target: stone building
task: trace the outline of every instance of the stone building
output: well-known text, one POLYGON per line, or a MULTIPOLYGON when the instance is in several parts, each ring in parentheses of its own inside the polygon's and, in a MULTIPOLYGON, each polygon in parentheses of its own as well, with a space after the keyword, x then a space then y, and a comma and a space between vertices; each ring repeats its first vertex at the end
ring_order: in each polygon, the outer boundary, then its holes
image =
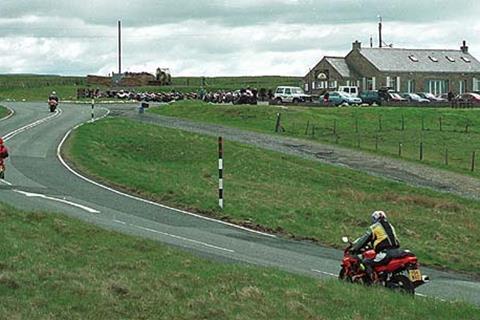
POLYGON ((480 62, 468 52, 465 40, 460 50, 414 49, 382 48, 363 48, 360 42, 356 41, 352 44, 352 49, 346 57, 324 57, 304 78, 305 91, 311 94, 320 94, 327 90, 331 91, 346 85, 357 86, 362 90, 377 90, 384 87, 388 87, 400 92, 429 92, 437 95, 451 91, 455 93, 462 93, 480 90, 480 62))

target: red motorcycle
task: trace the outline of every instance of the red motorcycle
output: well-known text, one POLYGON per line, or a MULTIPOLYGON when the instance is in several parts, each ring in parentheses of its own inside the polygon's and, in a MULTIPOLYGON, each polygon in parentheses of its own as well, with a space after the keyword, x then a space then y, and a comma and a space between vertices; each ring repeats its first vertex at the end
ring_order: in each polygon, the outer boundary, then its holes
POLYGON ((350 245, 344 250, 344 254, 339 275, 339 279, 350 282, 363 284, 367 285, 378 284, 390 289, 414 295, 416 288, 428 282, 429 278, 421 273, 417 257, 408 250, 394 249, 389 251, 382 265, 377 265, 373 266, 373 275, 369 276, 366 271, 366 268, 362 262, 363 258, 373 260, 376 256, 376 252, 368 247, 363 249, 359 252, 352 252, 352 244, 346 236, 342 240, 350 245))
POLYGON ((54 99, 50 99, 48 102, 49 107, 50 111, 51 112, 55 112, 56 109, 58 104, 58 103, 59 102, 54 99))

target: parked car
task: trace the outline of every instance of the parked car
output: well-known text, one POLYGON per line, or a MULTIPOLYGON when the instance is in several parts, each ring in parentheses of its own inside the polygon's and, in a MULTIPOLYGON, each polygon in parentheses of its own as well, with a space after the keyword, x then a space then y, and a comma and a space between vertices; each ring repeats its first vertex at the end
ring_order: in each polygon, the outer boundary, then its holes
MULTIPOLYGON (((328 92, 328 103, 332 105, 336 105, 337 106, 345 104, 352 105, 358 105, 362 103, 362 99, 352 96, 349 94, 344 92, 338 91, 328 92)), ((323 97, 320 97, 321 101, 323 100, 323 97)))
POLYGON ((432 102, 429 99, 423 98, 417 94, 413 93, 404 93, 403 92, 402 97, 408 100, 409 102, 423 104, 432 102))
POLYGON ((370 105, 376 104, 381 106, 384 100, 378 91, 364 91, 360 93, 359 98, 361 99, 363 103, 370 105))
POLYGON ((465 93, 460 95, 456 98, 456 102, 461 103, 466 103, 476 105, 480 105, 480 94, 474 93, 465 93))
POLYGON ((276 88, 274 96, 274 101, 278 103, 294 103, 307 102, 307 101, 311 102, 312 99, 310 95, 305 94, 303 90, 299 87, 280 86, 276 88))
POLYGON ((407 102, 408 100, 404 98, 390 87, 384 87, 378 90, 378 91, 382 99, 385 101, 394 103, 407 102))
POLYGON ((359 93, 359 88, 356 86, 340 86, 338 90, 338 91, 347 93, 351 95, 351 96, 358 97, 359 93))
POLYGON ((447 93, 446 98, 438 97, 431 93, 421 92, 416 94, 425 99, 431 100, 429 101, 431 102, 448 102, 448 95, 447 93))

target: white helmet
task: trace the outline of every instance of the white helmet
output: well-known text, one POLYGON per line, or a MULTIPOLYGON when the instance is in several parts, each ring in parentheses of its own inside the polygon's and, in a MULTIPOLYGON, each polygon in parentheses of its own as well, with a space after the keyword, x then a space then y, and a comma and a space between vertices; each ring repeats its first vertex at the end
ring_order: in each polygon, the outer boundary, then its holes
POLYGON ((52 95, 56 95, 56 92, 54 91, 52 91, 52 95))
POLYGON ((371 216, 372 220, 372 223, 376 223, 380 220, 388 218, 387 217, 384 211, 374 211, 371 216))

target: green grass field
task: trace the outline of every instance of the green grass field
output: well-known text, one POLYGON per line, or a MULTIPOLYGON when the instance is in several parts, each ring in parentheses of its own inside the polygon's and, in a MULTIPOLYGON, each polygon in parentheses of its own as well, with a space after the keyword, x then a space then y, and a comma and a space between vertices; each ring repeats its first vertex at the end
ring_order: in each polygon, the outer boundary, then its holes
POLYGON ((286 109, 264 106, 234 106, 210 105, 200 102, 190 102, 186 101, 150 110, 159 114, 218 124, 269 133, 274 133, 277 112, 281 114, 282 124, 286 131, 283 135, 306 139, 310 139, 378 153, 398 158, 401 143, 401 157, 408 160, 420 161, 420 146, 423 142, 423 163, 433 166, 480 177, 480 109, 386 108, 388 107, 370 108, 363 107, 359 108, 348 107, 338 108, 314 108, 292 107, 286 109), (475 150, 479 165, 471 172, 472 157, 475 150))
POLYGON ((284 235, 318 240, 323 244, 339 248, 344 247, 340 240, 343 235, 358 236, 368 228, 370 211, 382 209, 387 211, 398 232, 402 245, 413 250, 419 255, 421 262, 434 266, 477 273, 480 267, 480 251, 471 245, 479 242, 480 206, 477 202, 384 180, 351 170, 322 164, 234 143, 227 141, 225 148, 225 189, 226 207, 224 212, 217 208, 217 142, 215 138, 207 137, 135 122, 123 119, 109 119, 81 127, 73 136, 67 149, 67 153, 77 167, 99 179, 166 204, 250 226, 260 225, 267 229, 284 235))
POLYGON ((93 226, 60 215, 37 212, 22 212, 0 204, 0 222, 2 226, 0 249, 0 319, 461 319, 478 319, 479 310, 469 305, 458 303, 446 303, 431 299, 413 298, 389 292, 379 288, 374 289, 345 284, 335 280, 322 281, 290 274, 273 269, 208 261, 154 242, 103 230, 93 226))
POLYGON ((7 109, 3 106, 0 105, 0 119, 6 117, 9 113, 8 109, 7 109))

